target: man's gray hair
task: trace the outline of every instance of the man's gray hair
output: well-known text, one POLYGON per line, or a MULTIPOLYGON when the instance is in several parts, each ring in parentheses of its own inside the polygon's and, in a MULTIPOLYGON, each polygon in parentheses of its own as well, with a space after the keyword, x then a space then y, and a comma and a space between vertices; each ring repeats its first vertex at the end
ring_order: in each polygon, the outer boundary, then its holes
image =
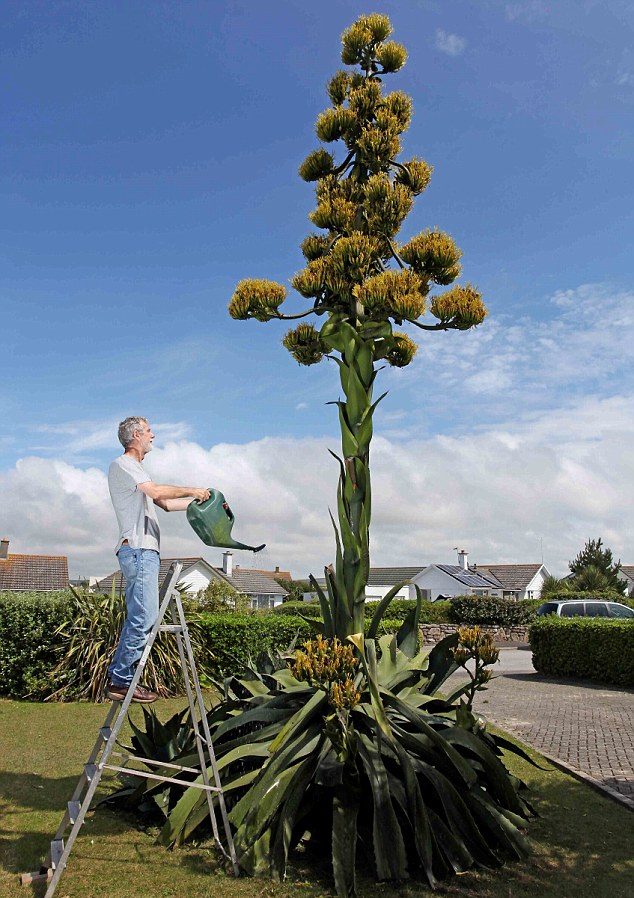
POLYGON ((132 416, 123 420, 118 427, 118 438, 122 446, 126 449, 132 440, 135 431, 140 430, 143 423, 148 424, 148 420, 144 417, 132 416))

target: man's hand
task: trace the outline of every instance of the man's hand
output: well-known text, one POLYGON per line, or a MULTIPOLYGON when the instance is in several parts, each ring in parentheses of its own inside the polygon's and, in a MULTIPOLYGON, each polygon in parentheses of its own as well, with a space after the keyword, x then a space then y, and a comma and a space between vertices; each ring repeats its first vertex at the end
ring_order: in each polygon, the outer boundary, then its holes
POLYGON ((207 501, 210 497, 210 490, 203 488, 193 488, 191 494, 196 501, 200 503, 207 501))

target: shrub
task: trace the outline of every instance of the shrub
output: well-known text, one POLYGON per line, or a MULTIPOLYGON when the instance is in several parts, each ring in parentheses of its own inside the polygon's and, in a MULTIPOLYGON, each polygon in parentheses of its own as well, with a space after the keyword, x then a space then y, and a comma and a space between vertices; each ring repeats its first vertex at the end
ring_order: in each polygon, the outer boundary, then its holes
POLYGON ((634 686, 634 620, 613 620, 601 618, 562 618, 548 616, 536 620, 530 627, 529 638, 533 654, 533 665, 537 671, 548 675, 582 677, 626 687, 634 686))
MULTIPOLYGON (((452 620, 449 614, 451 605, 451 601, 440 601, 438 602, 424 602, 421 611, 420 623, 446 623, 452 620)), ((271 611, 275 614, 299 614, 309 618, 321 618, 321 612, 319 604, 314 602, 286 602, 271 611)), ((407 615, 415 609, 416 603, 414 599, 394 599, 389 605, 386 613, 391 620, 404 620, 407 615)), ((365 617, 371 619, 377 609, 378 602, 366 602, 365 609, 365 617)))
POLYGON ((514 601, 495 596, 479 596, 467 595, 453 598, 450 603, 450 617, 453 622, 475 625, 513 626, 525 624, 534 619, 537 608, 544 603, 540 600, 526 600, 514 601))
POLYGON ((620 593, 610 589, 606 590, 584 590, 566 589, 558 592, 554 592, 548 595, 547 599, 542 599, 542 604, 546 601, 552 602, 563 601, 591 601, 595 600, 602 601, 618 602, 634 607, 634 602, 629 598, 620 593))
MULTIPOLYGON (((200 622, 204 640, 213 655, 212 667, 215 676, 225 676, 239 674, 246 663, 254 662, 261 653, 271 650, 285 651, 295 639, 298 644, 313 636, 313 630, 309 623, 297 616, 277 614, 259 615, 242 615, 235 613, 202 614, 200 622)), ((380 634, 396 632, 402 624, 402 620, 386 619, 381 622, 380 634)), ((369 627, 369 619, 365 625, 369 627)))
POLYGON ((34 592, 0 593, 0 692, 7 696, 17 698, 22 697, 36 690, 59 659, 62 652, 61 642, 54 632, 68 616, 71 597, 70 592, 40 593, 34 592))

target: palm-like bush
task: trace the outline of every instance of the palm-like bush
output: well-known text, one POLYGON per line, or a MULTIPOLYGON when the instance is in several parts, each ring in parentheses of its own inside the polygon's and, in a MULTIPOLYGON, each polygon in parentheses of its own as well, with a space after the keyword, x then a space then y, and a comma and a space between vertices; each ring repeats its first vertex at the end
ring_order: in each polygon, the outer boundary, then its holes
MULTIPOLYGON (((114 585, 109 594, 93 594, 72 590, 74 599, 66 608, 68 617, 59 627, 56 634, 63 646, 63 655, 48 677, 48 687, 43 690, 48 699, 61 701, 81 699, 104 700, 108 679, 108 669, 118 643, 126 613, 124 596, 118 593, 114 585)), ((176 641, 169 634, 159 633, 155 642, 144 672, 144 683, 163 696, 180 693, 185 689, 176 641)), ((197 612, 188 613, 188 626, 200 673, 204 678, 210 675, 211 655, 199 624, 197 612)))

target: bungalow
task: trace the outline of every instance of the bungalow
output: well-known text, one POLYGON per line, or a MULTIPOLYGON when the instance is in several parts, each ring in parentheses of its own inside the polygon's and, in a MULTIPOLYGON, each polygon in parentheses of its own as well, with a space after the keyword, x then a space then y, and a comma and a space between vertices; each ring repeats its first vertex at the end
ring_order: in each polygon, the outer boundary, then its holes
POLYGON ((473 565, 472 569, 501 585, 503 597, 511 600, 536 599, 540 597, 542 588, 545 580, 550 574, 544 564, 534 563, 530 564, 483 564, 473 565))
POLYGON ((32 591, 52 591, 68 589, 69 581, 67 556, 61 556, 24 554, 9 554, 9 539, 0 539, 0 591, 17 591, 21 592, 32 591))
POLYGON ((625 594, 628 596, 634 596, 634 565, 622 565, 619 573, 619 577, 624 583, 625 594))
MULTIPOLYGON (((275 578, 288 572, 255 570, 233 566, 232 552, 228 551, 223 554, 223 567, 215 567, 202 557, 161 558, 159 574, 159 583, 163 582, 172 563, 178 561, 184 564, 180 583, 188 594, 193 595, 205 589, 212 580, 219 580, 227 583, 239 592, 249 597, 253 608, 267 608, 274 607, 282 603, 289 592, 276 582, 275 578)), ((124 581, 120 571, 116 571, 98 582, 95 588, 99 593, 110 593, 114 582, 116 591, 124 592, 124 581)))

